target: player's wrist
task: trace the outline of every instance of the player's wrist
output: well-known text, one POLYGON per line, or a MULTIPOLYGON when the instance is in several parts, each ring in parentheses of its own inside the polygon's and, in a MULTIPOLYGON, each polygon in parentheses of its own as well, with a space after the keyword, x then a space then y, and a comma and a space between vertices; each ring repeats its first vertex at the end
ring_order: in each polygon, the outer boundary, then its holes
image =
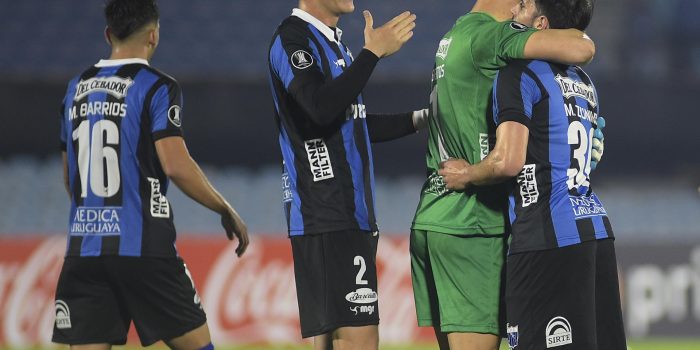
POLYGON ((378 59, 383 57, 386 53, 386 52, 379 47, 370 43, 371 44, 367 44, 362 48, 368 51, 372 54, 378 59))

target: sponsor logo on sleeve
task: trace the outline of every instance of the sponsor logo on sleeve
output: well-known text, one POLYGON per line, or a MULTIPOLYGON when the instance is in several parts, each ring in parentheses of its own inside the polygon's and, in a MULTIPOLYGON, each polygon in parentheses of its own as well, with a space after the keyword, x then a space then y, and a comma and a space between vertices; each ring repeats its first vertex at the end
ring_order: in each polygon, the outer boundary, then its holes
POLYGON ((520 173, 517 178, 517 182, 520 190, 522 207, 526 207, 532 204, 537 203, 539 194, 536 178, 536 164, 526 164, 520 173))
POLYGON ((70 316, 70 311, 68 305, 64 301, 60 300, 55 300, 55 313, 56 317, 55 320, 55 324, 57 329, 68 329, 72 328, 70 316))
POLYGON ((508 345, 510 350, 511 350, 515 349, 518 345, 519 335, 518 325, 512 326, 511 327, 508 323, 507 326, 507 331, 508 345))
POLYGON ((169 203, 166 197, 160 192, 161 186, 160 181, 154 178, 148 177, 148 180, 151 186, 150 207, 150 212, 152 217, 157 218, 170 218, 170 212, 169 203))
POLYGON ((119 99, 123 99, 127 94, 129 88, 133 85, 134 81, 129 78, 125 78, 114 76, 109 77, 96 77, 85 80, 81 80, 77 85, 74 100, 77 101, 94 92, 101 92, 109 94, 119 99))
POLYGON ((324 140, 319 138, 320 139, 305 140, 305 147, 314 183, 315 182, 321 181, 333 178, 334 176, 333 170, 328 149, 324 140))
POLYGON ((314 61, 313 56, 309 53, 303 50, 298 50, 293 53, 290 59, 293 66, 298 69, 305 69, 313 65, 314 61))
POLYGON ((549 321, 546 328, 546 344, 547 348, 557 347, 573 343, 571 326, 567 319, 563 317, 559 316, 549 321))
POLYGON ((168 113, 168 118, 171 123, 178 128, 181 127, 181 107, 177 105, 173 105, 169 108, 168 113))

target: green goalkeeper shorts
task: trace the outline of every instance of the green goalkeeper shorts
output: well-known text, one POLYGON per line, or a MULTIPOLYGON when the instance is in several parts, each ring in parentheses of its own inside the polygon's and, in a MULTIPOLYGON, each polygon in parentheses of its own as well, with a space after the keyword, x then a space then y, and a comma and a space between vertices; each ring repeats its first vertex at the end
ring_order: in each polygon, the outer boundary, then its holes
POLYGON ((504 286, 502 282, 506 249, 506 243, 503 237, 464 236, 417 230, 413 230, 410 239, 410 246, 413 288, 418 322, 419 326, 439 328, 443 333, 460 332, 502 335, 505 322, 504 308, 502 304, 504 286))

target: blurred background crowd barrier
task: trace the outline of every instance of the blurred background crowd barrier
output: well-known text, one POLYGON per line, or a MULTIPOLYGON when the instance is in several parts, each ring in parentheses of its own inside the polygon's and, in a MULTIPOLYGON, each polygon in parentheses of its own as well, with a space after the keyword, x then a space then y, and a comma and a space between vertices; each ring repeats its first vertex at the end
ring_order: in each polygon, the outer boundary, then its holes
MULTIPOLYGON (((616 234, 624 291, 626 326, 631 336, 697 337, 700 326, 700 117, 697 106, 700 90, 700 0, 598 0, 594 19, 588 31, 597 44, 597 58, 585 68, 597 86, 602 114, 607 120, 605 158, 592 176, 592 183, 606 207, 616 234)), ((102 0, 0 0, 0 121, 0 345, 47 343, 53 312, 51 300, 67 224, 68 201, 63 187, 58 145, 59 109, 68 79, 110 54, 103 36, 102 0), (37 295, 40 304, 24 300, 37 295)), ((161 0, 161 43, 152 64, 179 79, 184 95, 183 127, 190 151, 216 186, 241 213, 256 239, 253 251, 233 267, 248 273, 271 273, 285 280, 287 293, 293 283, 281 201, 281 160, 268 84, 266 52, 274 29, 298 2, 294 0, 161 0)), ((299 341, 294 294, 272 295, 257 300, 246 283, 210 284, 228 273, 219 271, 213 258, 233 260, 231 249, 221 250, 222 235, 216 216, 195 204, 172 186, 169 193, 181 239, 181 249, 193 271, 209 314, 229 317, 213 333, 226 342, 269 341, 299 341), (254 321, 257 316, 283 320, 283 324, 266 324, 254 321), (202 249, 214 249, 215 254, 201 254, 202 249), (235 297, 244 290, 250 298, 235 297)), ((406 238, 425 174, 425 132, 395 142, 374 145, 379 223, 384 238, 379 253, 399 278, 382 282, 382 339, 398 343, 431 338, 414 329, 415 317, 405 305, 412 306, 406 238)), ((473 0, 355 0, 357 10, 371 9, 378 24, 407 9, 418 15, 415 37, 396 55, 381 61, 364 93, 369 112, 409 111, 428 105, 429 83, 437 42, 459 16, 471 8, 473 0)), ((342 19, 343 38, 355 53, 361 51, 363 20, 359 11, 342 19)))

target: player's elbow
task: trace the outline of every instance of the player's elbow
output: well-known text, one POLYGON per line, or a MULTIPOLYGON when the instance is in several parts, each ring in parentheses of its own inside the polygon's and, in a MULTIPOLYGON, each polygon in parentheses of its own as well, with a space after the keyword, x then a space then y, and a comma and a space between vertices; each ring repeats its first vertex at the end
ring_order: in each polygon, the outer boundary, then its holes
POLYGON ((499 163, 498 171, 501 178, 509 178, 517 176, 521 171, 524 165, 524 158, 523 160, 512 158, 507 157, 500 162, 499 163))
POLYGON ((596 50, 594 42, 591 40, 582 38, 577 41, 577 46, 572 52, 572 61, 579 65, 584 65, 588 63, 592 60, 595 55, 596 50))
POLYGON ((173 180, 177 180, 184 177, 186 172, 187 167, 183 164, 184 162, 167 161, 165 162, 161 162, 162 168, 165 175, 169 178, 173 180))

